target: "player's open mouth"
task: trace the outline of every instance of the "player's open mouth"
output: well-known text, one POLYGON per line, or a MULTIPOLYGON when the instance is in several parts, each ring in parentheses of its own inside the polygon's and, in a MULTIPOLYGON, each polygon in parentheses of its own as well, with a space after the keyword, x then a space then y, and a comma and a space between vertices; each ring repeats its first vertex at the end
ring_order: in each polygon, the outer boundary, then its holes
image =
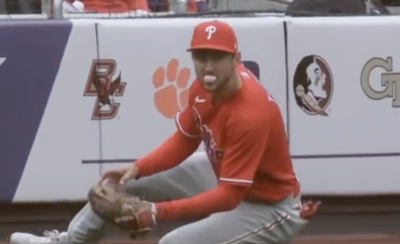
POLYGON ((205 75, 204 78, 204 82, 209 83, 213 82, 217 80, 217 77, 213 75, 205 75))

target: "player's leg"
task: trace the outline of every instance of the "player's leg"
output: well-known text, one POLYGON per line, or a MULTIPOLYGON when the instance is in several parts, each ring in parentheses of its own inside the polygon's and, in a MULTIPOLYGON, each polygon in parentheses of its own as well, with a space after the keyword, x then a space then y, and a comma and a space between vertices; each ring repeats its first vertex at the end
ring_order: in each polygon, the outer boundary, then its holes
MULTIPOLYGON (((127 193, 145 197, 148 201, 158 201, 183 198, 194 195, 200 192, 211 188, 216 185, 216 179, 210 164, 205 153, 195 153, 181 164, 174 168, 151 176, 128 182, 126 189, 127 193)), ((47 243, 51 244, 60 243, 78 244, 97 243, 100 239, 103 233, 104 223, 92 210, 88 203, 74 218, 70 223, 67 232, 58 233, 54 233, 50 236, 40 237, 25 233, 14 233, 9 241, 13 244, 18 244, 47 243)))
POLYGON ((146 200, 153 201, 161 201, 171 199, 178 199, 192 196, 212 188, 216 186, 217 180, 211 165, 205 152, 199 152, 199 153, 195 153, 179 165, 172 169, 162 172, 158 174, 142 178, 136 181, 131 181, 127 184, 126 191, 128 194, 132 194, 144 197, 146 200))
MULTIPOLYGON (((149 201, 159 201, 177 199, 188 197, 216 186, 216 179, 213 173, 211 166, 205 153, 195 153, 181 164, 174 168, 151 176, 141 178, 141 179, 128 182, 125 190, 129 194, 133 194, 144 198, 149 201)), ((71 243, 78 244, 95 243, 99 241, 102 235, 104 226, 104 222, 92 211, 91 207, 87 204, 76 216, 71 222, 68 229, 69 238, 71 243)))
POLYGON ((231 244, 282 244, 289 243, 292 239, 305 225, 307 221, 299 217, 299 210, 295 208, 296 201, 291 196, 280 203, 269 205, 257 204, 245 202, 241 203, 236 209, 226 212, 217 213, 199 221, 184 226, 174 230, 166 235, 160 240, 159 244, 214 244, 218 243, 231 244), (202 238, 195 238, 200 236, 202 238))

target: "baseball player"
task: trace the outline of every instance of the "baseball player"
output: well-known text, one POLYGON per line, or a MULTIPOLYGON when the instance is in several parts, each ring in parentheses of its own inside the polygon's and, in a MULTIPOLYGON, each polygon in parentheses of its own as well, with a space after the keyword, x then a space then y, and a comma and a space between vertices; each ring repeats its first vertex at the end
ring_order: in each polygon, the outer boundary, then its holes
MULTIPOLYGON (((319 203, 308 202, 301 205, 299 184, 294 173, 285 133, 284 124, 279 109, 272 96, 264 89, 251 72, 241 65, 241 59, 234 30, 226 23, 219 21, 207 21, 195 26, 189 50, 193 60, 196 78, 190 89, 188 106, 176 116, 177 130, 158 147, 131 165, 104 173, 102 180, 116 181, 125 186, 127 193, 138 195, 153 203, 155 220, 152 224, 167 221, 175 221, 191 219, 199 219, 169 232, 160 239, 159 244, 217 244, 221 243, 238 244, 279 244, 288 243, 305 226, 309 219, 317 210, 319 203), (205 153, 194 153, 202 141, 205 147, 205 153)), ((105 224, 93 211, 88 203, 72 220, 66 232, 49 231, 38 237, 28 233, 14 233, 9 240, 13 244, 79 244, 99 242, 105 224)))

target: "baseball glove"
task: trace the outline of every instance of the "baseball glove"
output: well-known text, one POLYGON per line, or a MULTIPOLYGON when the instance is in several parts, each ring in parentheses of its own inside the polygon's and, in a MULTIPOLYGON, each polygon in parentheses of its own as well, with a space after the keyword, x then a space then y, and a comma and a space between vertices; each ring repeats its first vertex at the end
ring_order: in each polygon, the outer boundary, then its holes
POLYGON ((116 190, 116 188, 110 185, 101 185, 97 184, 91 188, 88 195, 89 201, 93 211, 103 220, 107 223, 117 226, 123 230, 130 231, 131 236, 141 235, 149 232, 156 223, 156 210, 153 203, 141 200, 139 197, 133 196, 126 196, 123 192, 116 190))

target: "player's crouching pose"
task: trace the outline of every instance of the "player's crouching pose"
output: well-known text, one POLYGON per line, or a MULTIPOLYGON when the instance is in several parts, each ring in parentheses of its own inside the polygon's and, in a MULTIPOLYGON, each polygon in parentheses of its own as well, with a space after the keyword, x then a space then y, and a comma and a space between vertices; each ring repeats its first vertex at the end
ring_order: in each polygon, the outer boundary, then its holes
MULTIPOLYGON (((159 244, 217 244, 221 243, 240 244, 282 244, 290 242, 295 235, 308 222, 308 218, 316 212, 319 203, 300 204, 299 185, 294 174, 287 143, 283 120, 278 107, 274 100, 249 71, 241 65, 235 33, 228 24, 218 21, 208 21, 195 26, 190 49, 197 77, 190 89, 188 107, 176 116, 177 131, 151 153, 137 160, 136 164, 117 170, 112 170, 105 173, 103 179, 117 180, 126 185, 126 192, 144 197, 155 204, 156 221, 146 221, 151 227, 160 221, 167 221, 197 218, 201 220, 185 225, 170 232, 161 238, 159 244), (206 153, 193 153, 202 141, 204 142, 206 153)), ((56 243, 83 244, 98 242, 101 236, 104 223, 92 210, 90 205, 86 205, 71 222, 66 233, 48 232, 46 236, 40 237, 25 233, 14 233, 10 240, 12 244, 56 243)))

